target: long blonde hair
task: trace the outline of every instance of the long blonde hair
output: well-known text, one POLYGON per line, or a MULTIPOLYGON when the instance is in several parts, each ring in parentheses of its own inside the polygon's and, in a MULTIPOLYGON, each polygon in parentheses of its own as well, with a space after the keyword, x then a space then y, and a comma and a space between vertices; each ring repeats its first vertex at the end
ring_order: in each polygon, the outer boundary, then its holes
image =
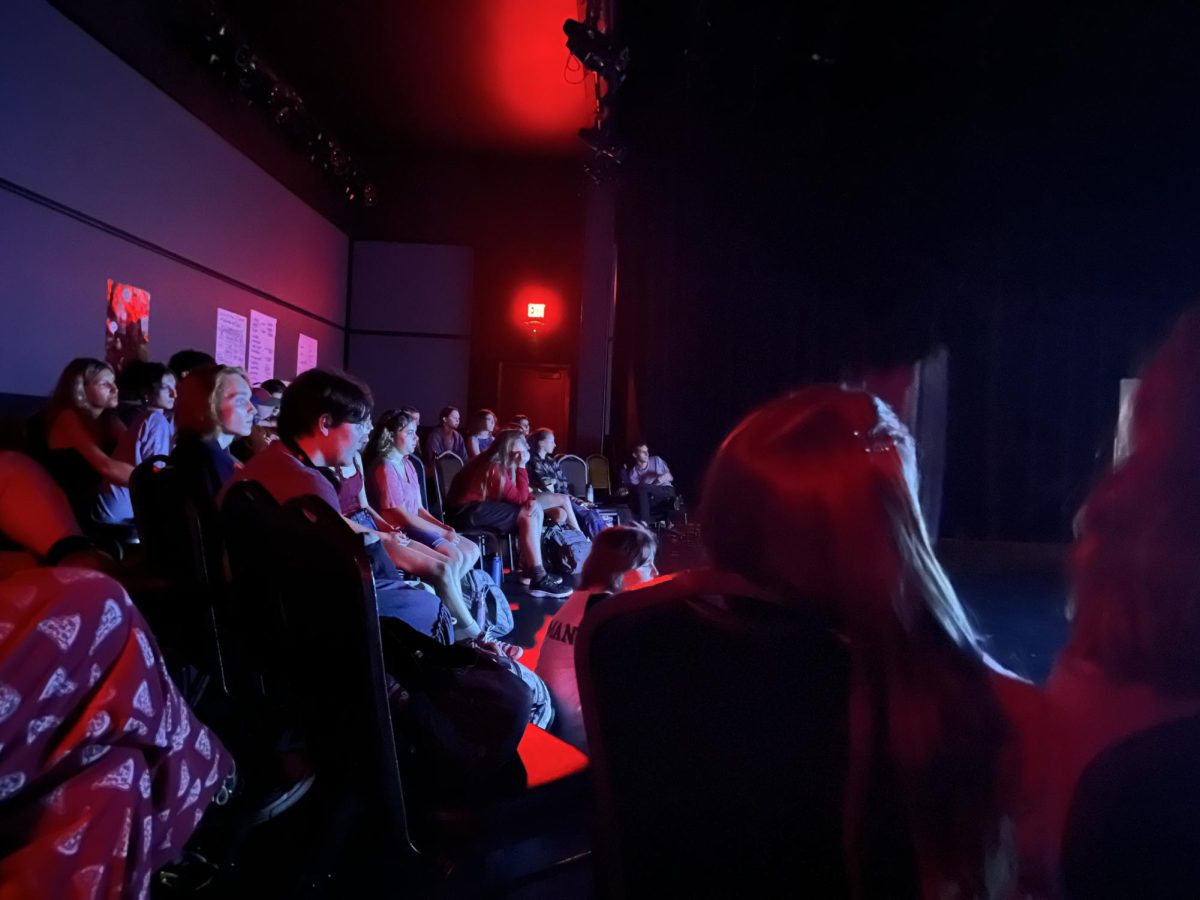
POLYGON ((724 441, 706 476, 701 513, 702 530, 714 565, 746 577, 791 603, 816 609, 847 639, 852 661, 850 765, 846 797, 846 841, 851 874, 864 864, 870 811, 867 807, 874 772, 889 771, 908 822, 926 885, 961 892, 950 896, 992 897, 999 888, 988 884, 990 866, 1005 850, 999 763, 1008 727, 989 684, 978 637, 933 552, 916 497, 915 458, 910 437, 887 407, 868 393, 815 386, 766 405, 746 418, 724 441))

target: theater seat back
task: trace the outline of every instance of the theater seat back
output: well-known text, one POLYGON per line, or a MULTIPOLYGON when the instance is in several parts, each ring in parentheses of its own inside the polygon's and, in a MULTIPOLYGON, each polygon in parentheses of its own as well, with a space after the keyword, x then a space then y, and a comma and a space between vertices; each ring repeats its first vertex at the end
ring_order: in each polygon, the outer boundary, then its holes
POLYGON ((849 658, 841 642, 822 623, 772 603, 747 582, 727 574, 700 569, 660 580, 603 601, 589 611, 579 634, 576 656, 600 819, 599 871, 609 896, 644 896, 668 884, 673 896, 713 896, 773 884, 790 895, 835 898, 847 895, 842 843, 843 791, 846 771, 849 658))
POLYGON ((1168 722, 1137 733, 1098 755, 1087 767, 1077 785, 1064 835, 1062 854, 1063 893, 1067 900, 1114 900, 1132 897, 1161 898, 1200 897, 1200 780, 1195 776, 1200 755, 1200 715, 1168 722))

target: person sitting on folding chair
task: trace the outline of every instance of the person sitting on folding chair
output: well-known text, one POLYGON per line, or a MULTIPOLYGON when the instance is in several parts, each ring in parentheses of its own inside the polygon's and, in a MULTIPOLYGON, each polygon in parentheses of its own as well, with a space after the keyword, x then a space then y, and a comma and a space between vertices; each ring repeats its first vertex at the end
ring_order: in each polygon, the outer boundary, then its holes
POLYGON ((558 503, 568 503, 581 531, 591 540, 606 526, 603 517, 593 508, 585 505, 570 495, 570 487, 560 462, 552 456, 556 447, 554 431, 547 428, 540 428, 532 432, 529 439, 531 455, 527 466, 530 484, 543 506, 548 506, 550 497, 561 498, 558 503))
POLYGON ((523 580, 528 579, 528 592, 533 596, 564 598, 572 593, 558 577, 547 573, 542 563, 541 541, 545 512, 530 487, 526 463, 530 454, 525 436, 514 429, 499 432, 490 449, 470 460, 454 479, 446 501, 449 522, 461 528, 480 528, 518 535, 524 573, 523 580))
POLYGON ((673 476, 662 457, 650 455, 646 442, 638 442, 632 446, 632 462, 622 467, 621 474, 622 486, 618 493, 629 496, 635 517, 641 524, 649 526, 654 520, 664 520, 677 495, 673 483, 673 476))
MULTIPOLYGON (((277 424, 279 439, 249 461, 231 481, 256 480, 281 504, 296 496, 315 495, 341 514, 336 467, 350 465, 370 427, 371 397, 366 387, 344 375, 314 368, 301 374, 285 391, 277 424)), ((454 634, 451 615, 440 599, 428 591, 407 585, 376 535, 369 533, 363 537, 375 580, 379 615, 400 619, 417 631, 444 643, 452 643, 454 634)))

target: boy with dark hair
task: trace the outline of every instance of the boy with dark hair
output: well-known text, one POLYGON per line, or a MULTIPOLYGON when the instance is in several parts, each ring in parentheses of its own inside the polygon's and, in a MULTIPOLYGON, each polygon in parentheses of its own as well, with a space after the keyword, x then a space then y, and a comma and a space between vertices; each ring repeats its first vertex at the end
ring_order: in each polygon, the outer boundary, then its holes
POLYGON ((187 349, 176 352, 169 359, 167 365, 175 374, 177 378, 181 380, 190 371, 205 365, 215 364, 215 359, 209 354, 202 351, 191 349, 187 349))
MULTIPOLYGON (((372 399, 367 387, 346 375, 328 370, 313 369, 303 373, 285 390, 277 424, 279 439, 249 461, 230 481, 256 480, 281 504, 294 497, 313 494, 340 513, 337 468, 354 464, 354 456, 371 428, 372 399)), ((375 534, 365 534, 365 543, 375 579, 379 615, 400 619, 419 632, 447 644, 453 641, 452 621, 448 611, 435 594, 406 584, 375 534)))
POLYGON ((282 380, 276 378, 272 378, 262 382, 261 388, 269 394, 277 399, 281 397, 287 386, 282 380))

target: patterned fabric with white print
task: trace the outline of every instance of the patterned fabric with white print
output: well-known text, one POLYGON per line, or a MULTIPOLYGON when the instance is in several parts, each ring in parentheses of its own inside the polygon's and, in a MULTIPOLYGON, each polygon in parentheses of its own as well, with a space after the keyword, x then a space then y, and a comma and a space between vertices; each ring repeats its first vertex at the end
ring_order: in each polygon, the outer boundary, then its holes
POLYGON ((118 583, 97 572, 64 568, 26 570, 0 582, 0 844, 6 854, 0 861, 0 898, 49 897, 87 900, 148 897, 152 873, 178 855, 234 766, 217 738, 194 717, 167 674, 149 628, 118 583))

